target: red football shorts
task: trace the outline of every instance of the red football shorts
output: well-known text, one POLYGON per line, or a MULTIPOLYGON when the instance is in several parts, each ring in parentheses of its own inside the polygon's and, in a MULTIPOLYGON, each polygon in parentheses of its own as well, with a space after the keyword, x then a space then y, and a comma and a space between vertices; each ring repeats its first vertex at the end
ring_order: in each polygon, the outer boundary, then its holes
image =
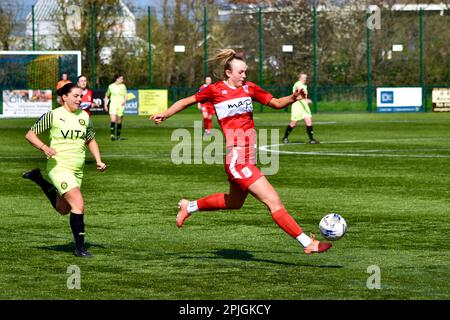
POLYGON ((215 114, 215 110, 213 106, 210 104, 202 104, 201 107, 201 111, 203 112, 207 112, 209 114, 213 115, 215 114))
POLYGON ((228 180, 230 183, 238 185, 243 191, 246 191, 250 185, 263 176, 263 175, 255 163, 255 147, 234 147, 227 151, 226 159, 225 164, 225 170, 228 176, 228 180))

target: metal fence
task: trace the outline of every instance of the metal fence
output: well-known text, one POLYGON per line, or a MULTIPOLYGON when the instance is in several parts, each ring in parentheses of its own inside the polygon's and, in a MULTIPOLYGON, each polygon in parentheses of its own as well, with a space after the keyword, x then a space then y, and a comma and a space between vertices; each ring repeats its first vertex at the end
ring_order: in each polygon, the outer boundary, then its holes
MULTIPOLYGON (((229 47, 243 53, 249 67, 247 77, 278 96, 289 94, 301 70, 309 75, 309 94, 313 101, 313 112, 344 111, 373 111, 376 88, 382 86, 422 86, 425 110, 429 110, 431 88, 441 86, 450 87, 450 61, 449 57, 450 23, 448 5, 421 5, 363 6, 359 0, 344 8, 319 3, 312 7, 309 1, 295 1, 293 6, 253 5, 235 7, 231 5, 202 5, 203 1, 192 1, 199 6, 173 8, 174 12, 162 13, 162 8, 141 8, 140 12, 147 12, 138 17, 147 29, 139 35, 145 43, 140 43, 140 55, 124 55, 117 58, 119 68, 125 72, 128 86, 137 88, 162 87, 169 88, 171 102, 193 92, 199 86, 206 75, 215 75, 215 80, 221 77, 221 69, 208 64, 208 60, 214 53, 216 49, 229 47), (176 46, 184 48, 179 52, 173 52, 176 46)), ((84 73, 89 74, 93 87, 105 87, 110 79, 107 75, 117 71, 110 65, 101 63, 99 44, 94 41, 97 28, 96 19, 99 13, 95 6, 90 2, 84 22, 90 24, 91 40, 83 60, 84 73)), ((34 34, 34 24, 31 48, 39 47, 39 37, 34 34)), ((78 48, 63 48, 70 51, 78 48)))

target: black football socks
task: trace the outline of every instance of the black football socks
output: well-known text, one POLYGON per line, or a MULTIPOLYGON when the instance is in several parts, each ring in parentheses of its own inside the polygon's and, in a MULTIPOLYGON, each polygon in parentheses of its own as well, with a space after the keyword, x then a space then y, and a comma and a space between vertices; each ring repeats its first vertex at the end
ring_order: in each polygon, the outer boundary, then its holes
POLYGON ((313 127, 311 126, 307 126, 306 129, 310 142, 312 140, 314 140, 313 137, 313 127))
POLYGON ((85 235, 84 214, 76 214, 72 212, 70 214, 70 226, 74 237, 76 249, 80 249, 84 248, 85 235))
POLYGON ((110 129, 111 137, 115 137, 115 130, 116 124, 115 122, 111 122, 110 127, 110 129))
POLYGON ((39 176, 32 180, 33 181, 39 185, 47 197, 53 207, 56 209, 57 193, 56 189, 53 184, 45 180, 42 176, 39 176))
POLYGON ((292 132, 293 128, 293 126, 292 128, 289 124, 286 128, 283 139, 287 139, 290 133, 292 132))
POLYGON ((117 125, 117 138, 120 138, 121 131, 122 127, 122 125, 123 124, 119 123, 117 125))

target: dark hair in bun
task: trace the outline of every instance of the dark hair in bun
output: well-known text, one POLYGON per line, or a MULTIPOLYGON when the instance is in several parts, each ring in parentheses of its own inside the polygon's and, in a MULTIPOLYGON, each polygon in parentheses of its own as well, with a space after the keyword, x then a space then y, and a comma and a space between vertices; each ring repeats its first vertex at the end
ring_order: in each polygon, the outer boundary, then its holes
POLYGON ((66 95, 75 87, 78 87, 77 84, 72 83, 68 83, 56 91, 57 95, 61 97, 61 96, 66 95))

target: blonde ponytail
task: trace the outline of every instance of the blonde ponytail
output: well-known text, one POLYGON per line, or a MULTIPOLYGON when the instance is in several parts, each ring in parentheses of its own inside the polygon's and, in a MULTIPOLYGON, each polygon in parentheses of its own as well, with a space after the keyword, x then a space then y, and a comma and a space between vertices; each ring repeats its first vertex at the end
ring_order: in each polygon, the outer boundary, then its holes
POLYGON ((233 59, 244 60, 232 49, 228 48, 226 49, 219 49, 216 53, 212 58, 208 59, 208 62, 213 62, 211 63, 222 65, 223 67, 223 74, 226 80, 227 78, 225 70, 231 70, 231 63, 233 59))

